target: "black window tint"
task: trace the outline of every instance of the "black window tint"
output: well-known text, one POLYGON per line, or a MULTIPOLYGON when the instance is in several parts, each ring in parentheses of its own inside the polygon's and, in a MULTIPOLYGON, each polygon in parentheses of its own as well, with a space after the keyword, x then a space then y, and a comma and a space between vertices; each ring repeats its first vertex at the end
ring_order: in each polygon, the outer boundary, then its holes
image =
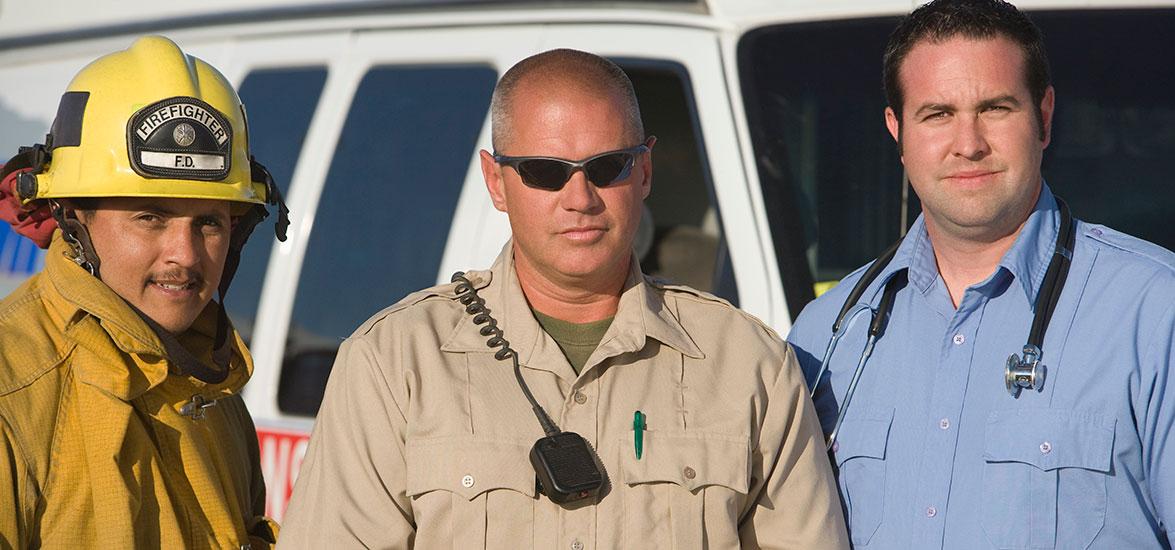
POLYGON ((1175 10, 1031 14, 1044 34, 1057 96, 1051 145, 1045 150, 1042 173, 1054 192, 1068 200, 1076 217, 1134 235, 1175 250, 1175 228, 1170 221, 1175 211, 1175 170, 1170 162, 1175 156, 1175 44, 1168 33, 1175 27, 1175 10))
MULTIPOLYGON (((288 197, 289 185, 312 117, 326 80, 326 69, 321 67, 266 69, 251 72, 241 84, 239 94, 247 110, 250 152, 256 159, 267 167, 283 195, 288 197)), ((270 217, 255 229, 245 248, 226 303, 235 325, 248 341, 257 310, 264 276, 274 240, 273 224, 277 220, 275 207, 271 207, 270 217)))
POLYGON ((488 109, 489 101, 497 76, 492 68, 471 66, 444 67, 382 67, 371 70, 361 82, 341 134, 316 213, 298 285, 279 392, 279 408, 286 412, 312 415, 317 412, 335 351, 342 339, 373 313, 411 292, 435 284, 455 207, 488 109))
POLYGON ((772 27, 749 33, 740 44, 739 56, 748 120, 767 213, 790 312, 795 316, 814 296, 813 283, 836 280, 874 256, 901 234, 902 167, 892 140, 883 124, 884 97, 880 85, 880 56, 896 18, 772 27))
POLYGON ((619 59, 618 63, 630 78, 637 96, 646 133, 658 137, 653 153, 654 173, 652 190, 645 204, 647 208, 635 246, 641 255, 642 269, 647 273, 718 295, 738 305, 738 296, 700 131, 689 76, 685 68, 678 64, 661 61, 631 60, 619 59))
MULTIPOLYGON (((897 238, 922 210, 915 195, 906 189, 899 156, 882 120, 886 103, 881 89, 882 51, 898 19, 892 18, 774 26, 751 32, 739 44, 739 64, 748 119, 764 199, 790 311, 794 317, 813 296, 813 284, 833 282, 872 259, 897 238)), ((1175 96, 1169 93, 1175 83, 1175 50, 1165 31, 1175 26, 1175 11, 1145 11, 1030 13, 1044 34, 1058 96, 1052 144, 1045 151, 1042 173, 1054 192, 1068 199, 1079 218, 1108 225, 1169 248, 1175 246, 1175 232, 1168 221, 1175 196, 1169 159, 1175 156, 1175 96)))

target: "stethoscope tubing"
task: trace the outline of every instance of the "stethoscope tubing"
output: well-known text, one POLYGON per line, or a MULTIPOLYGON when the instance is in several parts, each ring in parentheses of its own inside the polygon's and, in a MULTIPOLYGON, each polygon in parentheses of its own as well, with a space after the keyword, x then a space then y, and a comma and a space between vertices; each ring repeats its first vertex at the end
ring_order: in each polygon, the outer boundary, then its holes
MULTIPOLYGON (((809 394, 813 399, 820 381, 829 369, 831 357, 840 340, 858 315, 866 310, 872 314, 867 340, 843 399, 839 406, 833 429, 828 438, 827 450, 833 449, 849 404, 855 392, 865 364, 872 353, 877 341, 884 332, 889 316, 893 309, 897 291, 905 285, 908 273, 905 268, 899 270, 886 282, 880 303, 877 308, 858 302, 865 290, 880 273, 893 257, 903 239, 899 239, 870 266, 850 292, 833 326, 833 332, 816 376, 810 384, 809 394), (849 323, 842 322, 847 318, 849 323)), ((1060 213, 1060 221, 1056 243, 1037 302, 1026 349, 1030 346, 1036 350, 1035 358, 1039 359, 1045 331, 1065 283, 1073 253, 1076 227, 1067 204, 1057 196, 1056 200, 1060 213)), ((1009 382, 1008 389, 1014 398, 1018 396, 1018 389, 1009 382)), ((1035 380, 1025 387, 1038 389, 1035 380)))

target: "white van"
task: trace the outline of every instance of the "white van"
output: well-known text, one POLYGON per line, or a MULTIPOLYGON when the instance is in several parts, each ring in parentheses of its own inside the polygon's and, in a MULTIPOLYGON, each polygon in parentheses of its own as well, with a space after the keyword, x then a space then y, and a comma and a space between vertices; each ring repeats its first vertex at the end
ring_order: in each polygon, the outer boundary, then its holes
MULTIPOLYGON (((287 243, 267 241, 268 229, 255 232, 227 301, 233 319, 250 341, 257 367, 245 397, 258 426, 272 514, 281 518, 339 342, 370 315, 415 289, 447 280, 454 270, 487 267, 510 234, 506 218, 492 208, 480 177, 476 151, 490 148, 488 106, 494 83, 502 72, 524 56, 555 47, 572 47, 607 55, 627 70, 637 90, 647 131, 658 136, 655 178, 641 247, 645 269, 723 296, 786 334, 794 317, 816 292, 874 256, 903 232, 921 209, 908 191, 894 144, 882 125, 881 50, 898 17, 915 6, 910 0, 663 0, 640 2, 349 1, 279 0, 176 2, 98 0, 20 4, 0 0, 0 155, 43 139, 69 78, 90 59, 128 46, 141 33, 164 33, 235 81, 247 107, 254 153, 272 170, 288 200, 293 222, 287 243)), ((1044 175, 1080 216, 1173 248, 1175 131, 1175 1, 1039 0, 1022 3, 1046 35, 1058 97, 1054 141, 1046 152, 1044 175)), ((0 296, 42 265, 43 252, 0 225, 0 296)))

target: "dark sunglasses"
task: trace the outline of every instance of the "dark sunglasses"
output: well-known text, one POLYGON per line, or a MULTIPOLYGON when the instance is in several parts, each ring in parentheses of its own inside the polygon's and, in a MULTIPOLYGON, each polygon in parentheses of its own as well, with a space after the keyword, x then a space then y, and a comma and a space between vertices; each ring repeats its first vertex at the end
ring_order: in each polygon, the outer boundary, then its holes
POLYGON ((583 170, 588 180, 598 187, 605 187, 628 177, 632 171, 637 155, 647 152, 651 149, 647 142, 631 148, 606 152, 578 161, 571 161, 559 158, 538 156, 507 156, 494 154, 493 158, 498 164, 514 168, 520 176, 524 184, 530 187, 554 191, 561 190, 576 170, 583 170))

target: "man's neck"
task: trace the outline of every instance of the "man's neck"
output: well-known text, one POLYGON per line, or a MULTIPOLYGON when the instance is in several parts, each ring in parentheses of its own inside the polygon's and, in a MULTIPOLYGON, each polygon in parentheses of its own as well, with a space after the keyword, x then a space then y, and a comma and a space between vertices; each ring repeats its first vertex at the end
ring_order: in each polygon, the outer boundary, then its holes
POLYGON ((620 265, 618 270, 599 280, 565 280, 555 281, 541 273, 527 262, 521 255, 515 254, 516 272, 523 292, 532 308, 549 316, 561 320, 574 323, 584 323, 602 320, 614 316, 618 308, 620 295, 627 277, 628 267, 627 261, 620 265))
POLYGON ((954 235, 937 227, 927 216, 926 226, 935 256, 938 271, 947 287, 953 306, 957 308, 962 299, 966 289, 990 277, 1003 257, 1012 246, 1023 227, 1026 220, 1008 234, 994 239, 970 239, 954 235))

